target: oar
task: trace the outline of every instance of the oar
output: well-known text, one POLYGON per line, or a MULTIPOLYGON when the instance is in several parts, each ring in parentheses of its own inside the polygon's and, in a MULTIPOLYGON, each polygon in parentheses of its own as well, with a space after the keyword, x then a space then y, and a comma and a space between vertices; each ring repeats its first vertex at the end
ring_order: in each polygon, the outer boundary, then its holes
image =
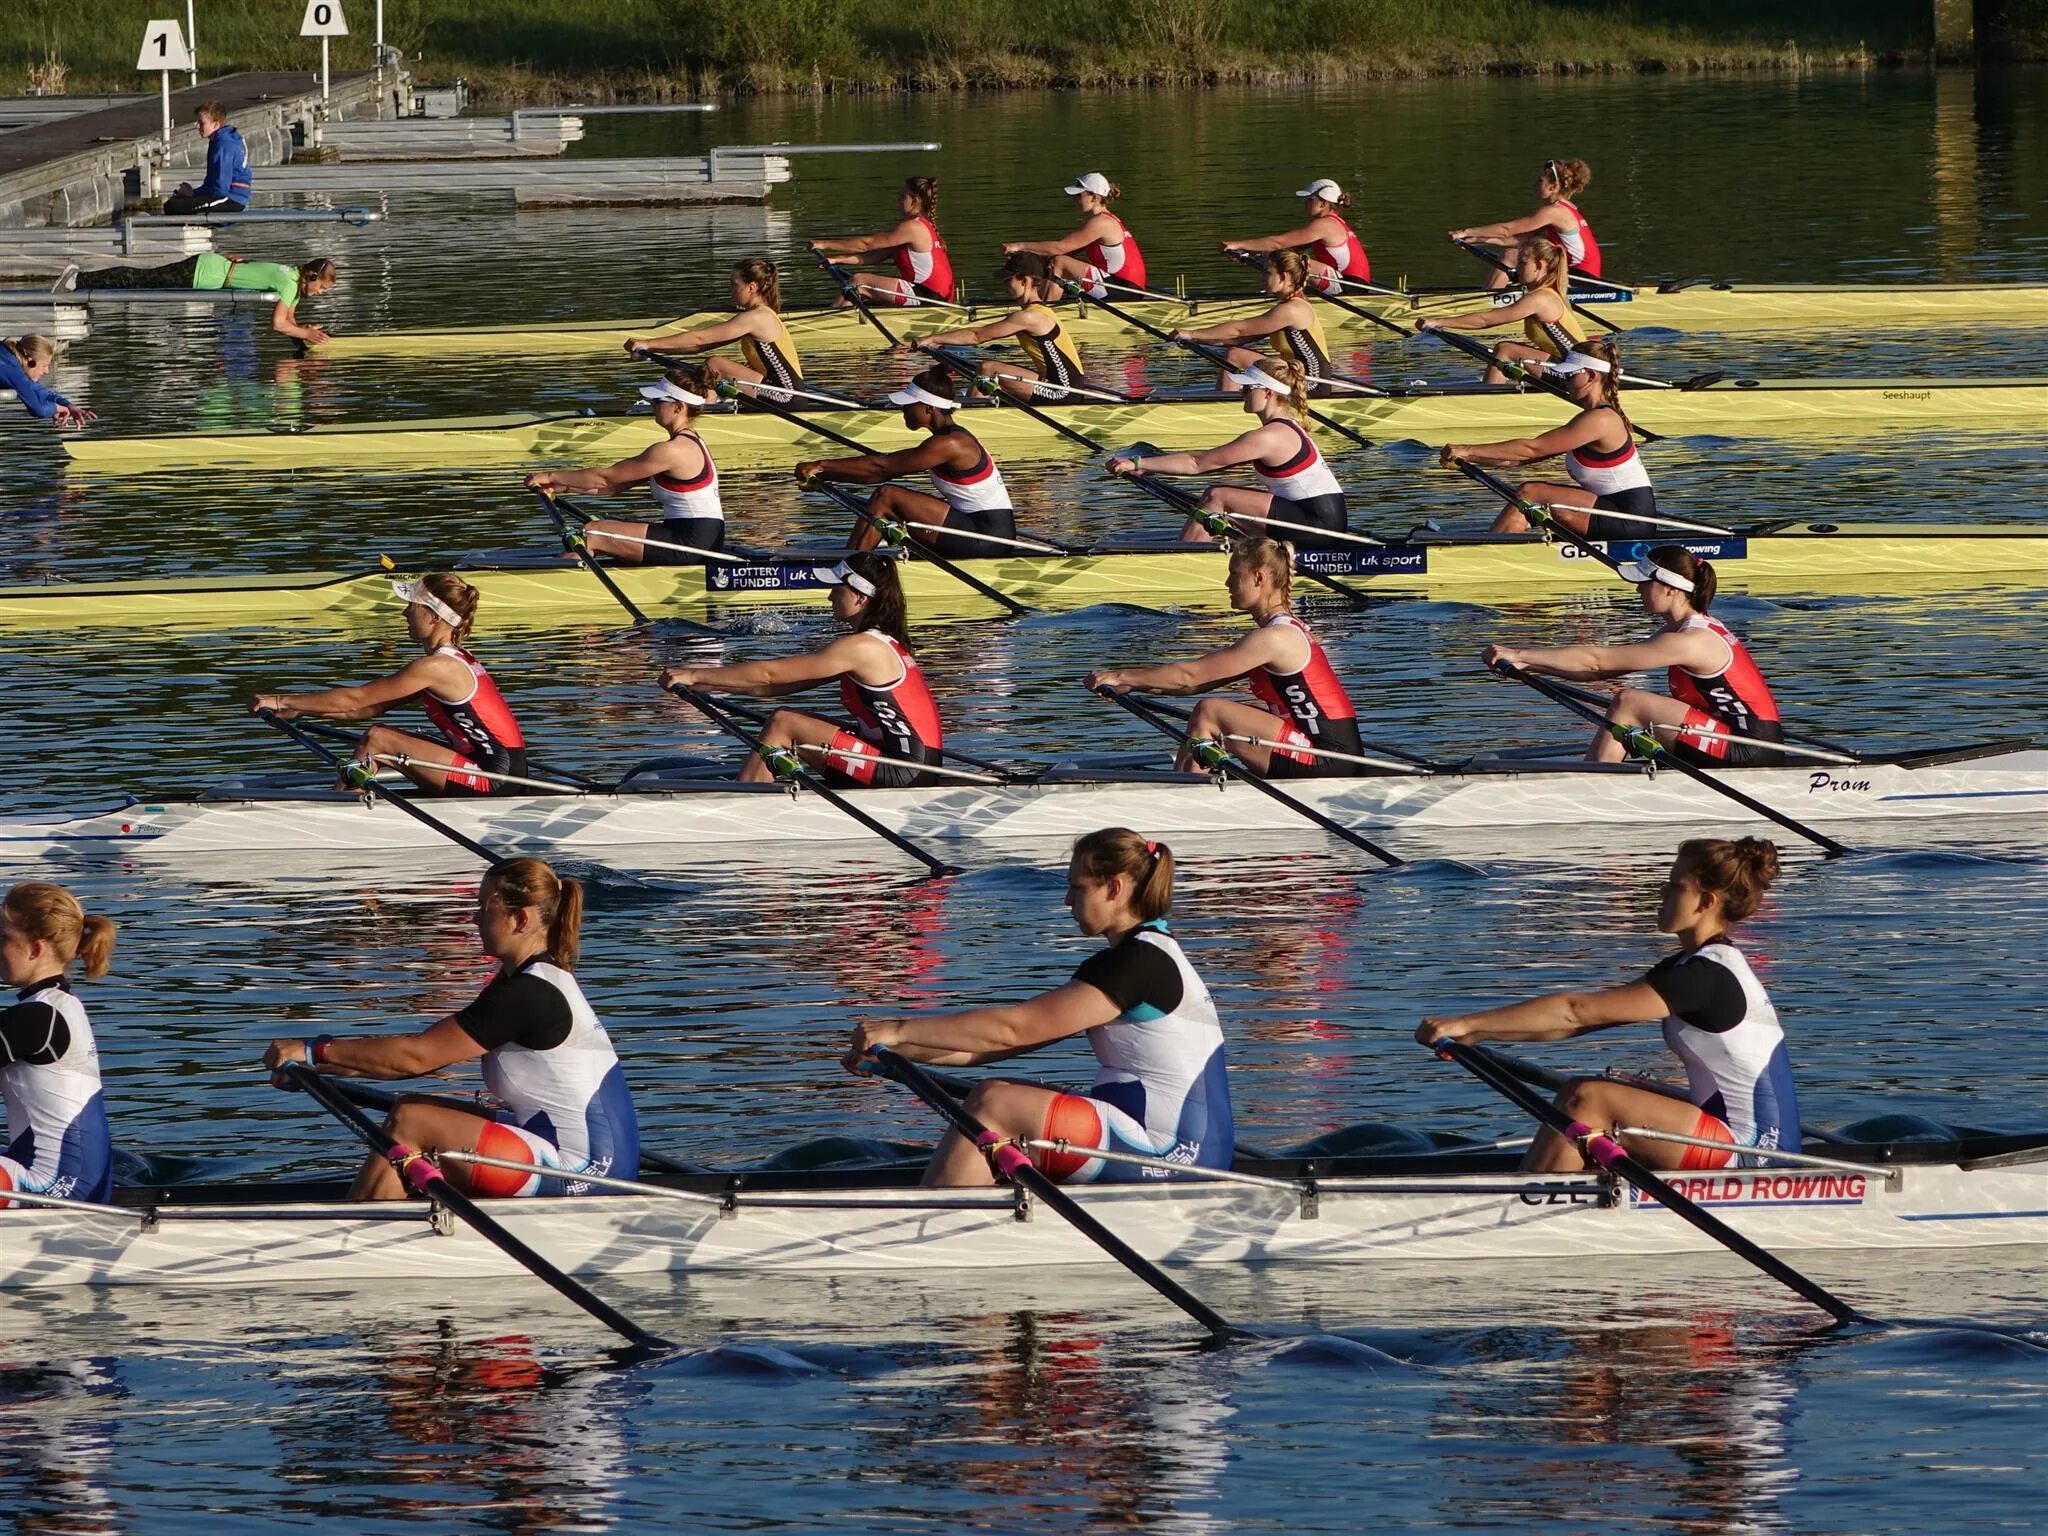
MULTIPOLYGON (((1797 732, 1780 727, 1786 741, 1801 743, 1822 749, 1843 763, 1860 763, 1865 761, 1863 755, 1846 746, 1810 733, 1797 732)), ((1609 696, 1589 688, 1559 680, 1557 684, 1561 689, 1603 709, 1609 696)))
MULTIPOLYGON (((983 367, 1000 368, 1008 359, 967 344, 936 344, 928 340, 915 345, 914 350, 938 361, 957 374, 975 381, 975 388, 982 389, 983 367)), ((1062 390, 1067 396, 1115 404, 1129 405, 1145 403, 1143 397, 1077 384, 1057 384, 1041 379, 1039 383, 1062 390)), ((1025 382, 1016 375, 1009 375, 1015 382, 1025 382)))
POLYGON ((1125 690, 1099 687, 1093 691, 1130 712, 1136 718, 1187 747, 1203 767, 1249 785, 1338 838, 1358 848, 1393 868, 1407 862, 1365 837, 1273 785, 1268 779, 1235 760, 1220 744, 1195 738, 1125 690))
POLYGON ((256 710, 259 718, 305 747, 330 764, 342 780, 382 799, 443 837, 471 852, 494 868, 506 863, 505 858, 448 825, 415 804, 412 797, 398 795, 377 780, 374 774, 364 774, 351 759, 343 759, 289 720, 268 708, 256 710))
MULTIPOLYGON (((1317 288, 1316 295, 1333 306, 1389 331, 1403 340, 1412 339, 1414 333, 1404 326, 1384 316, 1344 299, 1336 294, 1317 288)), ((1262 270, 1267 266, 1264 254, 1246 251, 1231 251, 1230 255, 1233 259, 1262 270)), ((1338 280, 1341 288, 1341 275, 1338 280)))
MULTIPOLYGON (((921 542, 904 530, 901 544, 913 557, 925 560, 980 595, 1004 608, 1014 617, 1021 617, 1031 612, 1027 606, 974 576, 921 542)), ((886 537, 893 537, 899 526, 888 522, 872 512, 870 503, 833 482, 815 479, 804 483, 805 489, 818 491, 849 510, 886 537)))
POLYGON ((1878 1324, 1874 1320, 1783 1262, 1690 1199, 1633 1157, 1617 1140, 1571 1119, 1567 1113, 1521 1084, 1490 1057, 1457 1040, 1445 1038, 1430 1047, 1442 1058, 1455 1061, 1538 1121, 1581 1149, 1585 1156, 1604 1170, 1617 1174, 1724 1247, 1844 1323, 1878 1324))
MULTIPOLYGON (((1453 243, 1468 254, 1472 255, 1509 277, 1510 281, 1517 281, 1517 274, 1504 259, 1492 251, 1468 241, 1454 239, 1453 243)), ((1586 319, 1610 333, 1619 334, 1624 328, 1593 312, 1580 303, 1569 298, 1567 289, 1566 301, 1569 307, 1586 319)), ((1570 277, 1569 272, 1566 279, 1569 285, 1570 277)))
MULTIPOLYGON (((1530 384, 1577 408, 1577 402, 1571 398, 1568 386, 1516 360, 1495 357, 1491 349, 1458 332, 1437 327, 1427 333, 1524 383, 1530 384)), ((1660 442, 1664 436, 1630 421, 1631 430, 1645 442, 1660 442)))
POLYGON ((1610 569, 1618 572, 1622 562, 1556 518, 1547 506, 1530 501, 1520 495, 1518 490, 1464 458, 1455 456, 1451 462, 1456 469, 1517 508, 1535 525, 1565 540, 1610 569))
POLYGON ((534 487, 534 491, 555 527, 564 549, 597 578, 598 582, 627 612, 635 624, 649 623, 647 616, 623 591, 590 551, 581 528, 571 526, 555 496, 549 491, 534 487))
MULTIPOLYGON (((1608 722, 1603 713, 1591 708, 1561 686, 1505 660, 1493 663, 1495 672, 1526 685, 1566 707, 1613 736, 1633 754, 1647 761, 1667 764, 1728 799, 1818 845, 1830 859, 1849 852, 1845 846, 1765 804, 1679 756, 1658 740, 1653 730, 1608 722)), ((1752 743, 1767 747, 1771 743, 1752 743)))
POLYGON ((402 1143, 374 1123, 318 1073, 299 1063, 288 1063, 280 1072, 294 1087, 304 1090, 394 1167, 409 1189, 461 1218, 480 1235, 546 1284, 634 1345, 649 1350, 671 1349, 669 1342, 640 1327, 532 1249, 450 1183, 429 1157, 402 1143))
POLYGON ((765 411, 781 417, 808 432, 863 455, 871 454, 872 450, 865 445, 817 422, 810 416, 796 411, 759 393, 748 394, 733 380, 718 380, 714 387, 721 397, 737 400, 744 398, 765 411))
POLYGON ((867 300, 859 291, 857 285, 823 252, 813 248, 811 253, 853 307, 857 309, 864 320, 875 328, 892 350, 902 345, 898 339, 874 313, 867 300))
POLYGON ((700 690, 677 682, 669 690, 757 753, 779 778, 794 780, 819 796, 822 800, 925 866, 933 876, 952 876, 961 873, 960 867, 945 863, 859 809, 822 782, 792 753, 776 752, 764 747, 761 738, 700 690))
POLYGON ((997 1172, 1052 1209, 1141 1280, 1216 1337, 1230 1337, 1242 1332, 1117 1236, 1032 1163, 1028 1155, 987 1128, 919 1066, 892 1050, 877 1047, 871 1053, 879 1073, 905 1086, 960 1134, 989 1156, 997 1172))
MULTIPOLYGON (((847 397, 769 383, 727 379, 714 379, 709 382, 714 391, 730 399, 754 401, 759 391, 771 391, 780 398, 806 400, 835 409, 856 410, 876 408, 868 403, 847 397), (722 389, 722 385, 732 385, 731 390, 722 389)), ((667 354, 642 348, 632 354, 636 359, 652 362, 666 370, 678 367, 693 368, 697 366, 696 360, 685 355, 667 354)))
MULTIPOLYGON (((1205 344, 1181 339, 1136 317, 1105 300, 1097 299, 1092 301, 1113 315, 1157 339, 1192 352, 1227 373, 1240 371, 1231 366, 1224 355, 1205 344)), ((1369 448, 1375 446, 1371 441, 1320 410, 1310 406, 1306 414, 1362 447, 1369 448)))

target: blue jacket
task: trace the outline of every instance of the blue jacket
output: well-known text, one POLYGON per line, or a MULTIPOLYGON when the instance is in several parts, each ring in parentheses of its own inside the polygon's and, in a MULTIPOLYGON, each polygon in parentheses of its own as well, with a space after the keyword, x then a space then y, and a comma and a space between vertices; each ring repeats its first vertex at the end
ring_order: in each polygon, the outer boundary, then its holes
POLYGON ((53 418, 59 405, 68 407, 72 404, 67 398, 28 376, 18 356, 10 347, 0 344, 0 387, 15 390, 23 407, 32 415, 44 419, 53 418))
POLYGON ((223 123, 209 139, 206 177, 193 195, 208 199, 225 198, 246 206, 252 191, 251 174, 245 146, 238 130, 231 123, 223 123))

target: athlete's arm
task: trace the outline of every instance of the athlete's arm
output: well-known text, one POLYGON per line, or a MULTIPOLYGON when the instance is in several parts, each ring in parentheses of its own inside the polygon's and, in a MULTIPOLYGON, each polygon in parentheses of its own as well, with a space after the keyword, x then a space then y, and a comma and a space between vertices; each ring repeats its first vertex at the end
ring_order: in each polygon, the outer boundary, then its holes
POLYGON ((754 317, 755 311, 741 311, 731 318, 700 329, 673 332, 647 337, 628 337, 625 345, 627 350, 661 350, 671 352, 690 352, 710 350, 758 333, 759 326, 754 317))
POLYGON ((888 230, 862 235, 811 240, 810 249, 828 253, 864 254, 875 251, 891 250, 904 246, 915 248, 915 240, 923 228, 916 219, 907 219, 888 230))
POLYGON ((1049 241, 1007 243, 1003 248, 1004 254, 1027 253, 1048 256, 1067 255, 1082 249, 1101 238, 1109 238, 1112 243, 1120 243, 1121 230, 1112 217, 1104 212, 1091 217, 1072 233, 1061 239, 1049 241))
POLYGON ((659 686, 668 690, 673 684, 771 698, 803 691, 850 672, 869 682, 890 682, 887 676, 874 676, 876 659, 869 635, 845 635, 816 652, 713 667, 674 667, 662 673, 659 686))
POLYGON ((1592 681, 1673 666, 1708 674, 1727 664, 1726 644, 1709 630, 1663 631, 1647 640, 1626 644, 1519 649, 1492 645, 1482 655, 1487 664, 1504 661, 1530 671, 1578 681, 1592 681))
POLYGON ((1426 1017, 1416 1031, 1416 1039, 1427 1045, 1446 1038, 1472 1044, 1484 1041, 1545 1041, 1563 1039, 1621 1025, 1661 1020, 1671 1011, 1663 998, 1647 981, 1640 980, 1602 991, 1560 993, 1471 1014, 1426 1017))
POLYGON ((1504 245, 1519 239, 1523 235, 1551 230, 1563 230, 1569 222, 1569 216, 1549 204, 1525 217, 1451 232, 1452 238, 1477 243, 1504 245))
POLYGON ((1535 437, 1508 440, 1487 444, 1446 444, 1440 452, 1441 461, 1448 467, 1454 458, 1463 458, 1475 464, 1508 467, 1535 463, 1589 446, 1597 446, 1606 426, 1603 407, 1582 411, 1569 422, 1535 437))
MULTIPOLYGON (((424 1076, 484 1054, 485 1050, 467 1031, 456 1016, 449 1016, 421 1031, 399 1036, 347 1036, 329 1040, 317 1070, 327 1075, 388 1080, 424 1076)), ((310 1064, 310 1044, 302 1039, 281 1039, 271 1042, 264 1055, 263 1066, 273 1071, 288 1063, 310 1064)))
POLYGON ((1417 322, 1417 330, 1450 330, 1463 332, 1480 331, 1532 318, 1544 320, 1535 291, 1526 291, 1511 304, 1499 307, 1489 307, 1438 318, 1426 318, 1417 322))
POLYGON ((469 688, 469 670, 452 657, 430 655, 420 657, 398 671, 368 683, 305 693, 258 695, 252 703, 252 711, 267 708, 286 719, 307 715, 342 718, 375 715, 423 692, 433 691, 458 696, 469 688))
POLYGON ((1293 299, 1275 305, 1261 314, 1197 330, 1178 330, 1173 333, 1178 339, 1200 342, 1226 342, 1267 337, 1282 330, 1291 323, 1305 328, 1309 318, 1294 312, 1304 301, 1293 299))
POLYGON ((1137 473, 1183 475, 1211 473, 1251 462, 1291 447, 1282 443, 1277 423, 1265 423, 1218 447, 1198 452, 1181 452, 1135 458, 1120 455, 1111 459, 1108 466, 1113 473, 1137 473))
POLYGON ((875 484, 949 464, 957 465, 971 454, 963 435, 948 432, 934 435, 909 448, 890 453, 823 461, 805 461, 795 466, 795 476, 800 482, 814 479, 857 484, 875 484))
POLYGON ((274 306, 271 324, 274 332, 311 344, 320 344, 330 340, 329 333, 321 327, 300 324, 296 318, 296 306, 280 301, 274 306))
POLYGON ((1281 250, 1296 249, 1313 244, 1329 243, 1323 220, 1316 220, 1299 228, 1280 234, 1262 237, 1226 240, 1221 247, 1226 252, 1268 253, 1281 250))
POLYGON ((702 453, 695 445, 679 439, 667 439, 632 458, 602 468, 545 471, 528 476, 524 484, 533 489, 608 495, 668 472, 685 479, 701 472, 702 453))
POLYGON ((877 1046, 892 1049, 912 1060, 943 1066, 970 1066, 1003 1060, 1115 1021, 1121 1012, 1117 1004, 1095 985, 1071 980, 1061 987, 1018 1003, 927 1016, 879 1018, 862 1022, 853 1029, 844 1061, 849 1070, 859 1072, 867 1052, 877 1046))
POLYGON ((1295 671, 1306 661, 1304 639, 1290 628, 1260 626, 1229 647, 1190 660, 1140 668, 1091 672, 1084 681, 1091 690, 1105 687, 1118 690, 1137 689, 1173 696, 1207 691, 1242 678, 1260 667, 1273 666, 1283 671, 1295 671))
POLYGON ((1021 333, 1042 334, 1038 326, 1051 327, 1041 313, 1021 309, 981 325, 932 334, 910 344, 908 350, 934 351, 943 346, 976 345, 1012 337, 1021 333))

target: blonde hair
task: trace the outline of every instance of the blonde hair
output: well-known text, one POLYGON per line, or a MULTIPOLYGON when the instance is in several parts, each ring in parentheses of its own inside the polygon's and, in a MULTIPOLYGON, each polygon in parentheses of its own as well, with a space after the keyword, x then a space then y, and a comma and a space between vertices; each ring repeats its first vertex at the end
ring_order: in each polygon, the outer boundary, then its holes
POLYGON ((55 346, 49 338, 36 334, 31 334, 16 338, 8 338, 4 344, 29 368, 53 360, 56 354, 55 346))
POLYGON ((1605 404, 1617 404, 1622 380, 1622 365, 1618 349, 1611 337, 1599 336, 1575 342, 1570 350, 1607 364, 1607 373, 1593 375, 1596 387, 1605 404))
POLYGON ((1256 365, 1257 369, 1284 387, 1285 406, 1298 419, 1305 416, 1309 408, 1309 381, 1306 372, 1296 363, 1289 359, 1274 356, 1261 358, 1256 365))
POLYGON ((1146 839, 1131 829, 1118 827, 1099 830, 1076 839, 1072 855, 1090 881, 1100 884, 1118 876, 1126 877, 1132 884, 1131 906, 1143 922, 1164 918, 1171 909, 1174 877, 1174 859, 1171 849, 1163 842, 1146 839))
POLYGON ((485 875, 484 883, 508 909, 532 908, 539 910, 547 926, 548 952, 554 964, 573 972, 580 954, 580 931, 584 908, 584 891, 581 882, 572 877, 560 877, 543 859, 524 857, 505 861, 485 875))
POLYGON ((1557 196, 1567 200, 1573 199, 1591 183, 1591 169, 1583 159, 1553 159, 1545 162, 1541 172, 1557 189, 1557 196))
POLYGON ((1264 575, 1270 587, 1278 592, 1283 607, 1290 604, 1295 551, 1290 542, 1256 534, 1233 542, 1228 561, 1228 570, 1232 576, 1253 573, 1264 575))
POLYGON ((115 944, 116 926, 110 919, 96 915, 88 916, 76 898, 60 885, 43 882, 25 882, 14 886, 0 903, 0 918, 25 939, 50 943, 65 969, 75 960, 82 959, 86 978, 95 979, 107 973, 115 944))
POLYGON ((1562 245, 1547 236, 1533 234, 1522 238, 1518 250, 1518 256, 1531 256, 1543 264, 1546 274, 1537 286, 1554 292, 1561 301, 1569 303, 1569 258, 1562 245))
POLYGON ((479 591, 453 572, 434 572, 421 577, 421 587, 457 614, 460 621, 453 632, 458 643, 467 638, 471 631, 480 599, 479 591))
POLYGON ((1780 868, 1778 849, 1772 841, 1746 836, 1738 840, 1712 839, 1691 839, 1680 844, 1675 861, 1677 869, 1695 880, 1703 895, 1716 895, 1723 919, 1730 924, 1744 920, 1757 910, 1767 889, 1778 879, 1780 868))

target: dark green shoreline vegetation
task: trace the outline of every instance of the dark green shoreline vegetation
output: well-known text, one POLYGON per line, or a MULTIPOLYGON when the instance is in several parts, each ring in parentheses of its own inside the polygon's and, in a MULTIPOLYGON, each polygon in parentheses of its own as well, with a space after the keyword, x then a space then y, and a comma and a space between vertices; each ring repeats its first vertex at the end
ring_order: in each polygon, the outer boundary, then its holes
MULTIPOLYGON (((1934 59, 1933 0, 1313 0, 791 0, 386 0, 387 37, 423 83, 466 77, 479 104, 679 99, 705 95, 1228 83, 1278 85, 1457 76, 1813 71, 1927 64, 1934 59)), ((40 85, 77 93, 144 88, 133 66, 145 10, 123 0, 12 0, 0 40, 0 96, 40 85)), ((296 6, 200 7, 202 72, 311 67, 318 47, 296 36, 296 6)), ((1978 38, 1980 58, 2048 60, 2048 0, 1990 0, 2004 16, 1995 36, 1978 38)), ((353 36, 335 44, 336 68, 363 68, 370 62, 373 0, 346 0, 353 36)))

